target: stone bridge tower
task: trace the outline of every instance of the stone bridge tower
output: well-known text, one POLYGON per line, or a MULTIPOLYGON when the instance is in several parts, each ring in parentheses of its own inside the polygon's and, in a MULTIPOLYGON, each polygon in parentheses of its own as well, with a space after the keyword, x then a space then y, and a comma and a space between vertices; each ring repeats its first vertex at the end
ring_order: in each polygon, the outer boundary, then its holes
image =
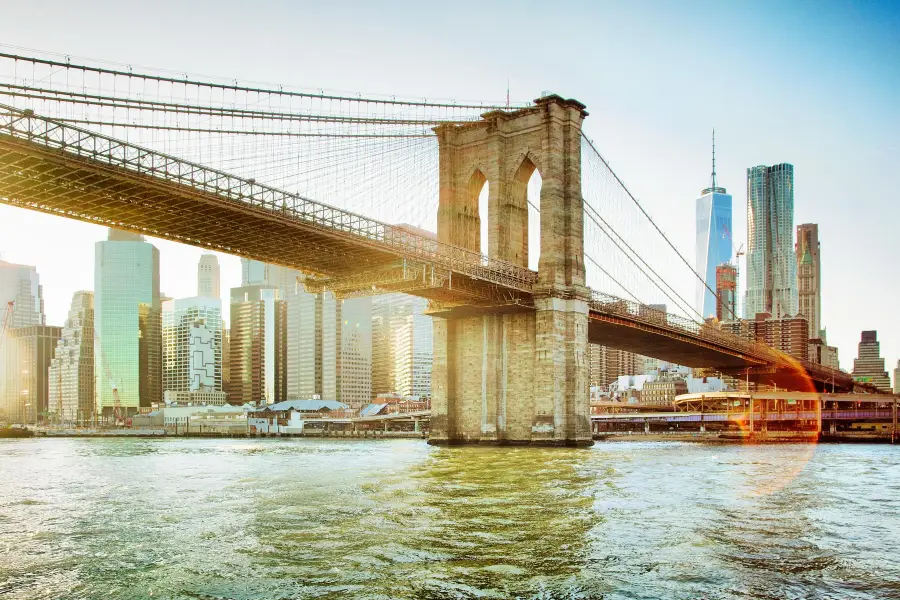
POLYGON ((591 445, 587 357, 589 291, 585 285, 583 242, 583 200, 581 192, 581 124, 587 113, 583 104, 554 95, 537 99, 534 107, 508 112, 497 110, 483 114, 481 122, 436 126, 440 155, 439 241, 480 252, 480 219, 488 218, 488 256, 528 267, 527 183, 535 169, 541 174, 540 215, 540 255, 533 310, 516 307, 486 311, 473 317, 471 311, 434 318, 434 359, 432 385, 431 443, 530 443, 556 445, 591 445), (489 195, 488 215, 479 215, 478 196, 486 181, 489 195))

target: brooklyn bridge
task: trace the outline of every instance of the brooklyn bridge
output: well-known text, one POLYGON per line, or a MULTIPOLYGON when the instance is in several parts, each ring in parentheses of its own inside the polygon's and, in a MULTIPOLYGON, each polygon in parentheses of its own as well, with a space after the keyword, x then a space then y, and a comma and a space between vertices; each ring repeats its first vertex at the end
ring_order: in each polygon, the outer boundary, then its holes
POLYGON ((601 344, 692 367, 701 367, 794 391, 867 391, 847 374, 786 355, 762 343, 732 335, 703 320, 680 291, 702 279, 612 169, 583 129, 590 113, 579 101, 549 93, 527 104, 469 103, 337 95, 145 73, 0 53, 0 59, 15 75, 0 88, 0 202, 15 206, 295 268, 307 274, 307 286, 343 297, 400 291, 429 299, 434 328, 432 442, 510 441, 555 444, 590 444, 587 344, 601 344))

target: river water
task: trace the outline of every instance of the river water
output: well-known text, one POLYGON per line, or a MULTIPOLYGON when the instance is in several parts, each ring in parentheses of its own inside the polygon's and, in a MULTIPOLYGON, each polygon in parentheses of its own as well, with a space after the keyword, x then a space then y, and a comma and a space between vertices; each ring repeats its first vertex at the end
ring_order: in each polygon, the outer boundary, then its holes
POLYGON ((728 446, 667 442, 601 443, 589 449, 430 447, 420 440, 352 441, 326 440, 33 439, 0 441, 0 598, 182 598, 186 599, 389 598, 900 598, 900 448, 884 445, 794 445, 728 446))

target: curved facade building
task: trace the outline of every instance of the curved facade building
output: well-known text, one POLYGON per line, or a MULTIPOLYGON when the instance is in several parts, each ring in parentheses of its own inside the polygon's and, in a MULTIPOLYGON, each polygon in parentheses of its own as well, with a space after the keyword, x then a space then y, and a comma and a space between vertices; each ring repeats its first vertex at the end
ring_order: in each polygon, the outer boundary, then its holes
POLYGON ((793 238, 794 190, 793 165, 783 163, 772 166, 756 166, 747 169, 747 287, 745 305, 745 318, 752 319, 759 313, 767 313, 776 318, 795 316, 798 312, 798 295, 795 252, 793 238))

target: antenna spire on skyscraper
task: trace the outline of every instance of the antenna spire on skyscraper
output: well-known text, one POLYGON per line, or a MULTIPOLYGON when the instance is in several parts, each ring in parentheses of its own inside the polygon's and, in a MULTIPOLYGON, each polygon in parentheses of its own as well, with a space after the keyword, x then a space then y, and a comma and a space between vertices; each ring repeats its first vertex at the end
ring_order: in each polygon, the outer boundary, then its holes
POLYGON ((712 173, 711 177, 712 181, 711 185, 712 189, 717 187, 716 179, 715 158, 715 130, 713 126, 712 133, 712 173))

